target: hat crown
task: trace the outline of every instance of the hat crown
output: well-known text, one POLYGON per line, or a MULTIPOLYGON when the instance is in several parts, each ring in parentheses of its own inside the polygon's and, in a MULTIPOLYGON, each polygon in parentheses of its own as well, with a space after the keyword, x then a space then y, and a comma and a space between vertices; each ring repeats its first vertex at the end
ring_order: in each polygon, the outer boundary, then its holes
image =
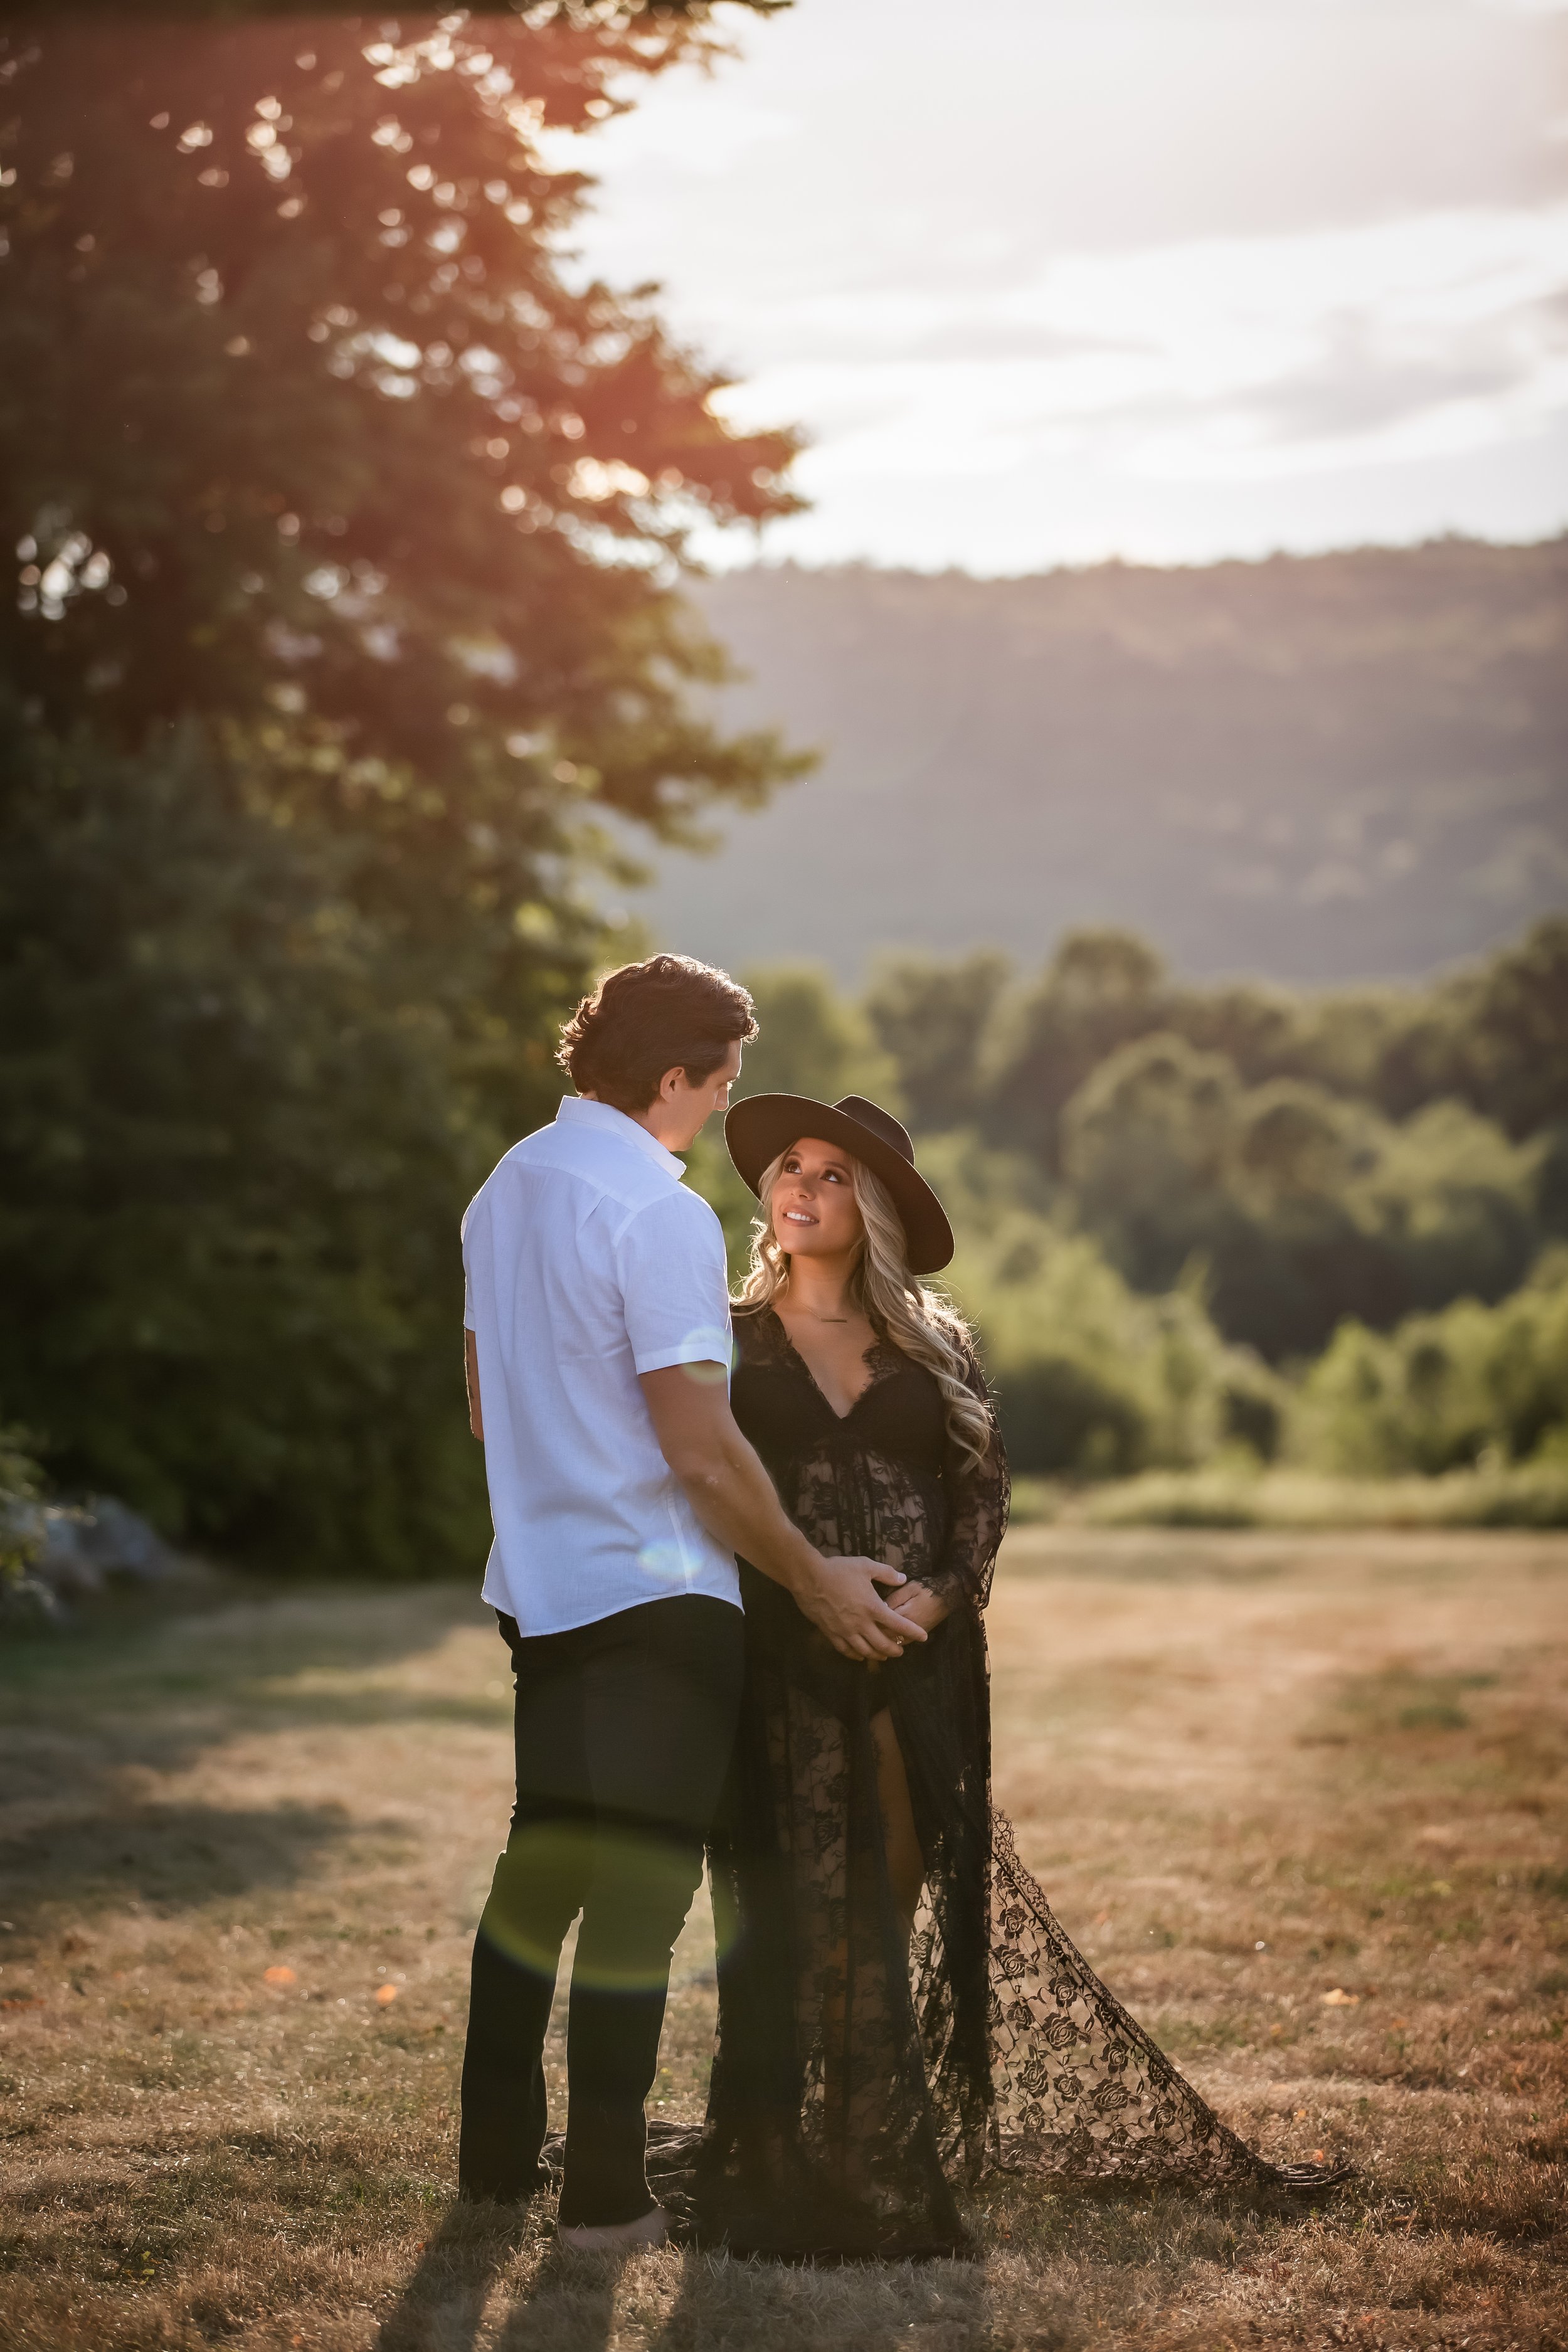
POLYGON ((914 1163, 914 1150, 910 1137, 901 1124, 889 1113, 867 1098, 852 1094, 840 1098, 832 1108, 868 1129, 882 1141, 895 1150, 912 1167, 914 1163))

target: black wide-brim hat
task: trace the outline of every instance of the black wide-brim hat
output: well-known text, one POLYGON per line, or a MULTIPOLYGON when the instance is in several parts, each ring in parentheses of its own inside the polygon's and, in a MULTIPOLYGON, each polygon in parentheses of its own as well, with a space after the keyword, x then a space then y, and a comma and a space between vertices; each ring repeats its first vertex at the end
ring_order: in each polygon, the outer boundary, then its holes
POLYGON ((916 1275, 935 1273, 949 1265, 956 1244, 948 1218, 934 1192, 915 1169, 913 1147, 906 1129, 891 1115, 866 1098, 849 1094, 834 1106, 792 1094, 773 1093, 752 1097, 732 1107, 725 1118, 725 1139, 733 1164, 754 1195, 758 1193, 761 1177, 771 1162, 800 1139, 812 1137, 835 1145, 863 1163, 882 1181, 894 1202, 904 1228, 910 1268, 916 1275))

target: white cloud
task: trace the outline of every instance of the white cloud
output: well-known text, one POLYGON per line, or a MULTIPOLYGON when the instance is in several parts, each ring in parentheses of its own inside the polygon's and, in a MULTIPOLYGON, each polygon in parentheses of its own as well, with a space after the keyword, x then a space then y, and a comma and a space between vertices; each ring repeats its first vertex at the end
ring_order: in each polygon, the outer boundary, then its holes
POLYGON ((728 396, 729 412, 746 423, 798 413, 816 428, 818 446, 807 470, 820 496, 847 475, 1009 472, 1029 456, 1088 452, 1130 473, 1265 478, 1271 474, 1471 446, 1532 427, 1568 405, 1568 206, 1538 213, 1439 215, 1305 236, 1218 240, 1136 253, 1062 257, 1028 284, 964 299, 909 294, 811 299, 771 310, 766 341, 799 356, 766 364, 728 396))
POLYGON ((1563 28, 1525 0, 991 0, 984 27, 963 32, 936 0, 803 0, 788 16, 742 32, 745 58, 706 82, 671 79, 582 157, 605 181, 585 262, 613 277, 663 278, 677 327, 741 376, 729 412, 748 422, 801 421, 815 438, 800 477, 818 509, 769 536, 775 551, 1007 568, 1120 550, 1173 558, 1456 527, 1508 534, 1561 527, 1568 503, 1568 144, 1557 135, 1563 28))

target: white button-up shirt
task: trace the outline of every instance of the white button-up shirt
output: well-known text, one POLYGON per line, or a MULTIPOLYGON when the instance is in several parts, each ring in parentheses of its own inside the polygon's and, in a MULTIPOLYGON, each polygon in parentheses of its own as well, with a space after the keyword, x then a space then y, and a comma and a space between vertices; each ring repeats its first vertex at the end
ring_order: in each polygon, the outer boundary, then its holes
POLYGON ((683 1185, 684 1166, 634 1119, 601 1102, 565 1097, 553 1123, 521 1140, 500 1160, 463 1219, 467 1325, 476 1335, 493 1538, 482 1595, 530 1636, 565 1630, 671 1593, 702 1593, 741 1605, 735 1559, 702 1527, 662 1456, 637 1375, 682 1363, 730 1363, 731 1334, 722 1229, 710 1207, 683 1185))

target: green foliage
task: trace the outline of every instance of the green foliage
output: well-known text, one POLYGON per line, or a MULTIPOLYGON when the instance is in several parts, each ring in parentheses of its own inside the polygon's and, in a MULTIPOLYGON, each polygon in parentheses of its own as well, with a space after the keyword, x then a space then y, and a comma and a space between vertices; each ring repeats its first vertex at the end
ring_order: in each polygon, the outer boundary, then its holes
MULTIPOLYGON (((0 41, 0 529, 18 567, 0 625, 0 1418, 26 1420, 56 1481, 117 1491, 185 1539, 296 1564, 412 1574, 477 1557, 485 1515, 456 1356, 456 1221, 473 1183, 557 1098, 552 1030, 609 945, 581 893, 605 809, 676 842, 798 768, 766 732, 726 736, 693 707, 726 667, 676 594, 689 530, 787 511, 790 435, 731 432, 714 414, 718 377, 669 339, 647 297, 579 282, 558 259, 587 184, 547 166, 540 134, 614 114, 637 80, 714 46, 703 10, 570 8, 399 26, 277 17, 195 27, 103 19, 61 37, 46 14, 0 41)), ((1303 1003, 1274 991, 1184 988, 1128 932, 1069 934, 1038 982, 1009 995, 999 957, 894 961, 853 1006, 813 967, 754 973, 764 1025, 745 1087, 869 1095, 938 1129, 963 1244, 954 1281, 982 1323, 1021 1467, 1098 1475, 1296 1443, 1287 1391, 1237 1338, 1282 1357, 1360 1318, 1317 1377, 1299 1442, 1340 1445, 1358 1382, 1382 1381, 1371 1424, 1389 1458, 1458 1459, 1542 1443, 1561 1354, 1551 1284, 1490 1308, 1551 1232, 1568 1232, 1565 1025, 1568 923, 1437 989, 1303 1003), (1438 1342, 1374 1332, 1429 1307, 1438 1342)), ((1050 642, 1042 670, 1106 709, 1108 675, 1068 593, 1022 586, 1050 642)), ((692 1157, 739 1253, 752 1211, 713 1135, 692 1157)), ((1210 612, 1170 674, 1187 718, 1215 707, 1210 612)), ((1211 593, 1266 604, 1285 573, 1226 566, 1211 593)), ((1446 726, 1468 774, 1493 775, 1452 709, 1446 726)), ((1519 757, 1540 767, 1536 688, 1519 757)), ((1495 556, 1443 557, 1468 581, 1495 556)))
POLYGON ((897 1069, 910 1124, 924 1132, 939 1132, 970 1123, 981 1109, 984 1083, 983 1055, 986 1035, 1012 969, 1009 958, 992 950, 979 950, 955 962, 946 963, 908 954, 883 958, 874 972, 863 1007, 878 1041, 897 1069))
POLYGON ((1530 1282, 1497 1307, 1460 1298, 1438 1314, 1410 1318, 1385 1337, 1347 1321, 1305 1379, 1301 1409, 1302 1449, 1325 1466, 1354 1475, 1435 1474, 1479 1463, 1552 1458, 1568 1465, 1568 1248, 1549 1252, 1530 1282))
POLYGON ((981 961, 900 961, 894 1004, 915 1009, 905 1022, 888 1019, 885 980, 873 983, 866 1006, 899 1063, 907 1099, 948 1112, 964 1099, 988 1138, 1028 1155, 1058 1213, 1092 1232, 1135 1288, 1160 1293, 1199 1263, 1210 1307, 1224 1334, 1279 1361, 1316 1353, 1347 1315, 1380 1328, 1466 1293, 1495 1301, 1517 1285, 1546 1240, 1568 1233, 1568 1122, 1526 1128, 1521 1072, 1536 1066, 1548 1074, 1529 1115, 1547 1121, 1559 1108, 1554 1078, 1568 1034, 1568 995, 1559 1001, 1559 969, 1568 970, 1568 923, 1550 921, 1482 969, 1440 982, 1424 995, 1386 992, 1307 999, 1231 982, 1212 990, 1174 985, 1153 953, 1121 932, 1069 934, 1036 985, 994 997, 988 1020, 973 1028, 968 1084, 931 1087, 931 1057, 949 1055, 939 1008, 962 1002, 981 961), (1454 1090, 1435 1096, 1394 1076, 1399 1042, 1443 1032, 1454 1090), (1511 1129, 1487 1113, 1513 1102, 1511 1129))
POLYGON ((1451 979, 1384 1045, 1377 1079, 1378 1097, 1396 1113, 1450 1095, 1467 1101, 1518 1139, 1563 1120, 1568 1101, 1568 917, 1540 922, 1520 944, 1451 979))
POLYGON ((217 751, 194 721, 154 751, 112 754, 90 738, 67 744, 12 720, 0 818, 0 1140, 6 1173, 0 1232, 0 1395, 25 1402, 58 1481, 121 1494, 174 1534, 291 1562, 413 1573, 474 1551, 483 1531, 478 1454, 465 1436, 458 1353, 457 1220, 473 1184, 517 1132, 550 1113, 560 1088, 544 1040, 583 981, 595 933, 552 920, 553 949, 520 935, 491 852, 460 854, 415 793, 374 800, 374 824, 350 782, 217 751))
MULTIPOLYGON (((1352 1473, 1439 1472, 1493 1447, 1520 1459, 1568 1417, 1568 1362, 1559 1360, 1552 1276, 1515 1293, 1551 1230, 1558 1129, 1518 1143, 1462 1099, 1436 1100, 1395 1123, 1367 1099, 1393 1022, 1352 1013, 1360 999, 1302 1001, 1242 987, 1176 991, 1141 943, 1102 931, 1067 940, 1037 989, 1000 1004, 998 959, 901 960, 879 972, 864 1005, 916 1118, 977 1102, 1014 1148, 988 1148, 973 1123, 921 1134, 921 1161, 949 1208, 960 1243, 952 1285, 980 1329, 1013 1455, 1021 1474, 1095 1478, 1291 1459, 1352 1473), (1455 1357, 1426 1405, 1413 1403, 1406 1363, 1428 1366, 1436 1330, 1455 1357), (1265 1360, 1311 1357, 1328 1346, 1301 1395, 1265 1360), (1030 1125, 1014 1092, 1037 1083, 1049 1116, 1030 1125), (1336 1092, 1324 1072, 1357 1081, 1336 1092), (955 1045, 969 1040, 967 1077, 955 1045)), ((819 973, 754 974, 764 1034, 748 1052, 745 1082, 830 1095, 848 1084, 858 1013, 819 973)), ((719 1209, 739 1263, 753 1207, 713 1138, 699 1143, 692 1178, 719 1209)), ((1452 1507, 1551 1518, 1556 1486, 1536 1485, 1452 1507)), ((1486 972, 1402 1003, 1407 1028, 1427 1006, 1497 1002, 1486 972)), ((1251 1511, 1226 1488, 1192 1499, 1198 1516, 1251 1511)), ((1555 935, 1548 925, 1504 961, 1539 967, 1555 935)))
POLYGON ((960 1233, 960 1251, 950 1277, 954 1295, 979 1327, 1011 1456, 1020 1472, 1095 1477, 1128 1475, 1147 1466, 1195 1465, 1230 1443, 1269 1456, 1279 1442, 1287 1392, 1261 1362, 1219 1339, 1194 1286, 1186 1283, 1153 1299, 1134 1292, 1088 1235, 1068 1232, 1034 1210, 996 1206, 976 1213, 974 1192, 946 1182, 933 1155, 927 1156, 960 1233))
MULTIPOLYGON (((1026 1144, 1053 1171, 1061 1167, 1066 1105, 1116 1049, 1159 1035, 1180 1038, 1197 1051, 1223 1055, 1247 1087, 1294 1079, 1401 1121, 1440 1100, 1461 1100, 1518 1141, 1562 1120, 1568 1097, 1568 916, 1539 921, 1520 943, 1424 991, 1363 990, 1297 995, 1256 984, 1177 985, 1152 950, 1124 931, 1069 932, 1036 985, 1003 1006, 982 1046, 989 1075, 981 1093, 980 1114, 996 1139, 1026 1144)), ((926 965, 928 989, 952 984, 965 966, 926 965)))
POLYGON ((546 167, 538 136, 617 111, 636 80, 711 45, 700 16, 572 10, 418 29, 310 21, 0 32, 0 528, 16 551, 16 591, 0 607, 0 1412, 36 1427, 54 1482, 120 1493, 178 1537, 289 1566, 411 1575, 476 1561, 485 1542, 481 1457, 466 1433, 458 1349, 458 1218, 498 1153, 553 1109, 555 1028, 612 944, 583 896, 584 868, 616 856, 595 826, 601 805, 679 839, 716 798, 748 803, 796 766, 768 736, 726 739, 689 706, 725 667, 675 592, 689 529, 786 510, 791 436, 731 433, 711 412, 716 376, 668 338, 647 298, 567 281, 557 260, 586 182, 546 167))
POLYGON ((755 1003, 761 1034, 745 1049, 742 1076, 733 1092, 736 1099, 765 1092, 787 1092, 832 1102, 847 1093, 859 1093, 898 1115, 903 1107, 898 1066, 880 1048, 863 1012, 838 996, 829 974, 819 966, 781 965, 746 970, 742 976, 755 1003))
POLYGON ((1196 1051, 1180 1037, 1158 1034, 1110 1053, 1068 1102, 1062 1118, 1062 1169, 1069 1186, 1097 1226, 1117 1236, 1119 1258, 1143 1287, 1165 1288, 1194 1245, 1226 1217, 1224 1183, 1237 1122, 1238 1084, 1226 1056, 1196 1051), (1149 1280, 1149 1258, 1173 1234, 1179 1235, 1176 1258, 1149 1280))
POLYGON ((1517 1141, 1460 1093, 1386 1117, 1375 1098, 1394 1038, 1441 1019, 1467 1068, 1524 1068, 1528 1049, 1548 1069, 1560 1048, 1553 973, 1568 926, 1545 924, 1494 964, 1416 996, 1303 1000, 1232 984, 1212 991, 1173 987, 1152 953, 1118 932, 1069 936, 1036 987, 998 1003, 972 1043, 967 1097, 953 1080, 939 1010, 973 981, 980 958, 950 964, 901 958, 893 987, 879 974, 866 1002, 913 1103, 977 1103, 990 1135, 1009 1138, 1011 1150, 985 1149, 975 1128, 921 1138, 921 1160, 947 1203, 960 1238, 956 1286, 980 1325, 1022 1470, 1087 1475, 1202 1464, 1227 1447, 1256 1462, 1289 1451, 1331 1467, 1439 1470, 1494 1444, 1517 1455, 1565 1414, 1547 1406, 1552 1379, 1568 1383, 1537 1328, 1544 1309, 1511 1297, 1544 1244, 1568 1223, 1568 1129, 1555 1126, 1517 1141), (1405 1402, 1361 1423, 1334 1384, 1373 1376, 1404 1397, 1393 1370, 1424 1315, 1452 1318, 1468 1360, 1494 1333, 1485 1374, 1453 1375, 1419 1444, 1405 1402), (1341 1331, 1301 1406, 1266 1363, 1314 1357, 1341 1331), (1510 1063, 1496 1042, 1499 1004, 1514 1007, 1510 1063), (1520 1393, 1505 1416, 1497 1402, 1512 1377, 1520 1393), (1549 1372, 1526 1371, 1544 1347, 1549 1372))
POLYGON ((1212 1307, 1224 1331, 1276 1359, 1317 1352, 1343 1315, 1361 1314, 1380 1324, 1468 1290, 1495 1300, 1521 1281, 1542 1240, 1533 1203, 1539 1151, 1510 1143, 1498 1129, 1456 1102, 1433 1105, 1401 1129, 1301 1079, 1277 1079, 1246 1089, 1226 1056, 1196 1049, 1178 1035, 1159 1034, 1113 1052, 1071 1099, 1063 1115, 1062 1171, 1080 1216, 1138 1288, 1163 1290, 1196 1258, 1206 1266, 1212 1307))
POLYGON ((1029 1149, 1054 1172, 1060 1168, 1062 1115, 1074 1094, 1117 1049, 1162 1027, 1164 998, 1163 961, 1143 941, 1122 930, 1072 931, 1063 940, 1037 986, 1006 1009, 994 1053, 994 1075, 982 1114, 992 1139, 1029 1149))
POLYGON ((693 520, 755 520, 790 509, 788 434, 733 435, 710 411, 719 379, 668 340, 647 297, 567 284, 556 259, 587 183, 542 159, 541 130, 582 128, 622 106, 630 76, 657 73, 708 38, 694 21, 595 16, 542 25, 448 21, 402 45, 351 24, 268 23, 0 34, 6 106, 0 164, 0 530, 18 553, 18 593, 0 604, 0 668, 57 732, 85 720, 134 748, 151 725, 196 712, 250 721, 279 707, 370 756, 410 763, 427 788, 460 793, 492 770, 523 797, 566 787, 679 835, 715 794, 753 801, 790 765, 768 736, 726 740, 686 708, 684 688, 721 677, 725 663, 674 593, 675 564, 693 520))

